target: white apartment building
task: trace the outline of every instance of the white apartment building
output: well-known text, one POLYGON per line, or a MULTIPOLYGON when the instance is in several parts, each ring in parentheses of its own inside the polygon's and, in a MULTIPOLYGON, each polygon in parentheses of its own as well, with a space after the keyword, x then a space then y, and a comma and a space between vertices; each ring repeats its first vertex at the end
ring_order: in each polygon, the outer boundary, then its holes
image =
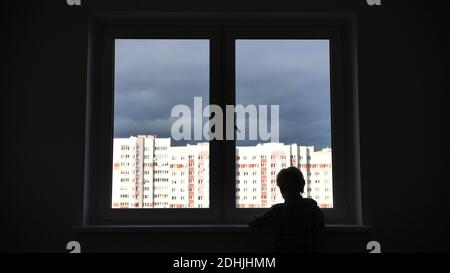
MULTIPOLYGON (((113 152, 113 171, 112 208, 209 208, 209 143, 175 147, 171 147, 170 138, 158 138, 152 135, 114 139, 113 152)), ((247 147, 238 147, 236 153, 236 191, 237 207, 244 208, 265 208, 284 201, 276 185, 276 174, 283 168, 294 166, 301 169, 307 183, 304 196, 315 199, 322 208, 331 208, 333 203, 331 149, 324 149, 320 151, 315 151, 313 146, 286 145, 279 143, 270 143, 247 147)))
POLYGON ((171 147, 169 138, 157 138, 153 136, 139 136, 135 137, 114 139, 113 152, 113 173, 112 208, 209 208, 209 144, 188 145, 181 147, 171 147))
POLYGON ((331 149, 325 149, 315 152, 313 146, 298 146, 297 144, 287 145, 280 143, 268 143, 255 146, 237 148, 236 167, 236 175, 237 207, 244 208, 263 208, 270 207, 275 204, 284 202, 281 194, 276 184, 276 176, 281 169, 293 166, 299 168, 302 172, 306 181, 304 197, 312 198, 317 201, 322 208, 333 208, 332 171, 332 158, 331 149))

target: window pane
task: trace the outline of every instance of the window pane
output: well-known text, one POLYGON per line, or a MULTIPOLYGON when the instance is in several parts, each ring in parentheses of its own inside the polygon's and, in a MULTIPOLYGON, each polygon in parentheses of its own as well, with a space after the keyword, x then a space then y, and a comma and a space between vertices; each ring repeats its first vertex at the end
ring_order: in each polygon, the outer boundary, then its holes
MULTIPOLYGON (((175 141, 171 135, 172 120, 171 113, 174 106, 185 105, 193 109, 194 97, 201 98, 203 107, 209 103, 209 40, 117 39, 115 43, 115 93, 114 124, 112 208, 209 208, 209 144, 201 141, 175 141)), ((193 131, 198 125, 191 120, 191 127, 193 131)))
POLYGON ((261 126, 256 117, 246 116, 245 128, 237 128, 247 134, 246 140, 237 140, 236 177, 236 207, 241 208, 266 208, 284 201, 276 184, 276 176, 281 169, 291 166, 299 168, 303 173, 306 183, 303 196, 315 199, 322 208, 333 208, 332 171, 331 126, 330 81, 330 52, 328 40, 236 40, 236 104, 245 106, 252 105, 268 105, 268 123, 270 127, 272 115, 270 109, 271 105, 279 105, 279 137, 276 141, 248 140, 250 126, 261 126))

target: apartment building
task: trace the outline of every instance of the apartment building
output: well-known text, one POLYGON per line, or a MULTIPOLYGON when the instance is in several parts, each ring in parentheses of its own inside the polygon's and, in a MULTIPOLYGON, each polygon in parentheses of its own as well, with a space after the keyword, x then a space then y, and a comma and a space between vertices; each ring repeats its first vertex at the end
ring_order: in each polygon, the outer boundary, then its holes
POLYGON ((332 173, 332 158, 331 149, 327 148, 320 151, 314 151, 314 146, 298 146, 297 144, 287 145, 280 143, 268 143, 255 146, 237 148, 236 167, 236 189, 237 193, 236 197, 237 207, 244 208, 265 208, 284 201, 276 183, 276 176, 281 169, 294 166, 300 169, 304 175, 306 183, 304 197, 312 198, 316 200, 322 208, 333 208, 332 173))
POLYGON ((113 173, 112 208, 205 208, 209 206, 209 144, 188 145, 181 147, 170 147, 170 138, 158 138, 154 136, 139 136, 127 138, 114 139, 113 152, 113 173))
MULTIPOLYGON (((159 138, 147 135, 127 138, 114 138, 113 153, 113 171, 112 208, 209 208, 209 143, 172 147, 169 138, 159 138)), ((283 168, 294 166, 301 169, 305 177, 306 183, 304 196, 315 199, 322 208, 331 208, 333 204, 331 149, 324 149, 320 151, 314 151, 314 146, 298 146, 297 144, 287 145, 279 143, 268 143, 255 146, 243 147, 238 147, 236 153, 236 206, 242 208, 265 208, 284 201, 276 185, 276 174, 283 168)))

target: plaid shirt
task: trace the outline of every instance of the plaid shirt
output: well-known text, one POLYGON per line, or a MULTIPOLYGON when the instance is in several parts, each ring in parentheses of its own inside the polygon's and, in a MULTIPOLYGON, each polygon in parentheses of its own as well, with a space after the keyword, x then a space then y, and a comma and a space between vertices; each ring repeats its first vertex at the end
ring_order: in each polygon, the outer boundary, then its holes
POLYGON ((312 252, 316 250, 318 245, 318 235, 319 231, 324 225, 324 217, 315 200, 300 198, 296 200, 274 205, 271 209, 262 215, 253 217, 249 223, 249 227, 255 229, 263 229, 268 228, 273 233, 276 250, 280 252, 312 252))

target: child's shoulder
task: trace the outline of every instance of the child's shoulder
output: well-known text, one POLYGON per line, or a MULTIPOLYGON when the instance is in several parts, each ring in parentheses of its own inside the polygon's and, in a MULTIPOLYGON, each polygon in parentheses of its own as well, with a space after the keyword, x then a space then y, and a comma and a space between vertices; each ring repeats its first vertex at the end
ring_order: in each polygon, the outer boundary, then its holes
POLYGON ((278 204, 274 204, 271 208, 271 210, 277 210, 283 208, 285 204, 283 203, 276 203, 278 204))
POLYGON ((303 203, 310 205, 314 205, 316 206, 318 205, 316 201, 312 199, 308 198, 304 198, 302 199, 303 203))

